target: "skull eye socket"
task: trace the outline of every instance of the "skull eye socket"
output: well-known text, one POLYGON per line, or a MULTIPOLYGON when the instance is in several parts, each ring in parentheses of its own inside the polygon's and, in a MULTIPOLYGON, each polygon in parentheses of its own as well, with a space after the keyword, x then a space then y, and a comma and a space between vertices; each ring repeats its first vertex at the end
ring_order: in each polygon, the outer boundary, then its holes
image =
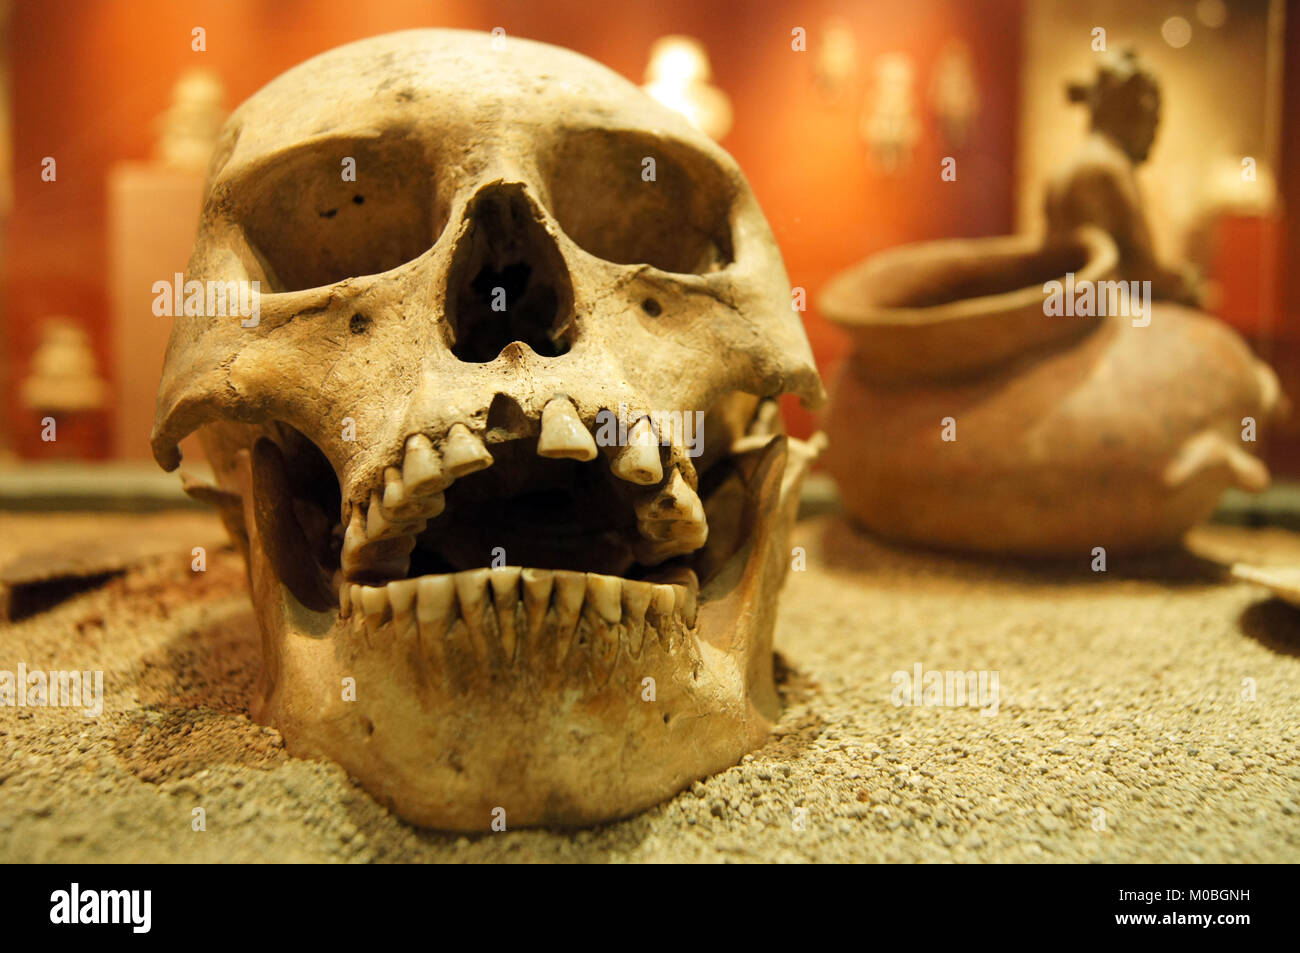
POLYGON ((569 239, 591 255, 620 264, 647 264, 666 272, 702 274, 722 269, 734 260, 729 218, 734 190, 729 178, 711 159, 681 144, 638 133, 590 130, 571 134, 558 152, 548 183, 552 213, 569 239))
POLYGON ((245 236, 267 269, 267 279, 275 291, 296 291, 331 284, 346 278, 383 273, 420 256, 433 245, 446 222, 446 212, 438 206, 431 172, 417 144, 390 140, 382 145, 355 142, 320 144, 280 159, 272 168, 257 169, 255 183, 238 191, 255 197, 241 215, 245 236))

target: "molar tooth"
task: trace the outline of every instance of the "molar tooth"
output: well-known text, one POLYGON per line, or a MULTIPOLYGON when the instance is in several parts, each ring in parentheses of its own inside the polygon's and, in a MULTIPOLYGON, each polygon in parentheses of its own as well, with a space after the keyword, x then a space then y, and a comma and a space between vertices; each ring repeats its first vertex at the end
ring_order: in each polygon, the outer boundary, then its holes
POLYGON ((402 469, 402 481, 409 496, 425 496, 443 491, 451 484, 452 480, 444 473, 442 463, 429 438, 423 434, 417 433, 407 438, 402 469))
POLYGON ((614 475, 623 480, 641 485, 657 485, 663 476, 659 445, 648 417, 643 417, 629 430, 627 444, 620 449, 611 466, 614 475))
POLYGON ((517 567, 501 567, 490 571, 489 579, 499 622, 503 654, 507 663, 513 661, 516 649, 517 637, 515 627, 515 608, 519 600, 521 569, 517 567))
POLYGON ((461 423, 456 423, 449 431, 442 451, 443 465, 454 480, 492 465, 493 459, 482 440, 461 423))
POLYGON ((594 460, 598 450, 591 434, 583 424, 571 401, 565 397, 556 397, 549 401, 543 409, 541 420, 541 432, 537 449, 538 455, 549 458, 563 458, 584 461, 594 460))
POLYGON ((445 673, 445 649, 444 640, 447 629, 454 616, 454 605, 455 589, 451 576, 445 575, 422 576, 416 582, 416 612, 421 642, 427 656, 441 673, 445 673))
POLYGON ((481 660, 488 659, 487 637, 483 630, 483 616, 486 604, 486 592, 490 569, 480 569, 455 573, 453 578, 461 609, 461 614, 471 638, 473 649, 481 660))
POLYGON ((521 574, 525 607, 529 633, 534 639, 539 632, 547 610, 554 581, 554 574, 548 570, 524 569, 521 574))
POLYGON ((554 603, 557 617, 556 634, 556 660, 562 663, 568 655, 569 647, 579 620, 586 591, 585 575, 580 572, 560 570, 554 572, 554 603))
POLYGON ((588 602, 605 622, 611 625, 617 624, 622 617, 621 598, 622 583, 619 578, 595 573, 588 573, 586 579, 586 596, 588 602))

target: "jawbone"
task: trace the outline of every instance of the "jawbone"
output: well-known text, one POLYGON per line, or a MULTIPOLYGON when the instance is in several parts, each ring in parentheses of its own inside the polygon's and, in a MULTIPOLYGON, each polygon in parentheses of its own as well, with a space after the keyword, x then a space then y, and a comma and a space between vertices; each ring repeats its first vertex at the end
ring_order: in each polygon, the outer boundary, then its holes
POLYGON ((780 709, 772 674, 772 637, 778 593, 791 559, 787 544, 804 475, 821 444, 778 436, 738 457, 746 481, 745 542, 712 576, 696 596, 680 587, 670 608, 666 594, 649 601, 625 596, 618 614, 584 599, 574 622, 572 598, 563 598, 558 580, 546 602, 530 604, 489 583, 493 569, 456 574, 452 611, 445 618, 421 619, 417 610, 366 614, 359 605, 349 615, 308 610, 279 582, 257 534, 248 451, 239 451, 238 468, 249 542, 249 574, 263 640, 263 668, 251 715, 277 728, 294 756, 332 759, 399 816, 417 825, 468 832, 498 826, 579 826, 615 819, 657 804, 703 776, 723 770, 764 741, 780 709))

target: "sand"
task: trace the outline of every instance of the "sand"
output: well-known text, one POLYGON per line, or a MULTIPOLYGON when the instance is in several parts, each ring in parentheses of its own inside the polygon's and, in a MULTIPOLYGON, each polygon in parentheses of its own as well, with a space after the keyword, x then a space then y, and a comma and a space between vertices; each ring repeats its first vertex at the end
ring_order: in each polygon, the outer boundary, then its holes
POLYGON ((1300 563, 1300 533, 1214 525, 1195 530, 1186 552, 1158 558, 1112 559, 1105 574, 1079 566, 982 562, 891 547, 857 534, 833 514, 800 523, 794 542, 808 550, 807 569, 790 575, 777 632, 786 710, 770 743, 733 768, 638 816, 586 831, 511 831, 470 836, 416 830, 390 815, 332 764, 289 758, 276 731, 253 724, 245 714, 258 663, 257 639, 238 558, 229 550, 210 551, 206 573, 191 573, 188 541, 218 536, 216 519, 201 513, 138 516, 0 514, 0 565, 30 546, 93 539, 118 530, 176 538, 179 549, 0 630, 0 667, 104 669, 105 711, 96 719, 68 709, 0 709, 0 861, 85 862, 117 861, 292 862, 485 861, 1296 862, 1300 853, 1300 612, 1224 571, 1232 561, 1300 563), (895 706, 894 673, 935 670, 998 672, 997 714, 972 706, 895 706), (200 807, 207 830, 192 829, 200 807))

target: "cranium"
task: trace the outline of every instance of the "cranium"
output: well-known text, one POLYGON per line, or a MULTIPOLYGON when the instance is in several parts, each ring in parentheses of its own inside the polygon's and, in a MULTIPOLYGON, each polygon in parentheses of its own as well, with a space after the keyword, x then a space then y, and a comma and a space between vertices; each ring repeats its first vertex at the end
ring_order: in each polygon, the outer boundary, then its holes
POLYGON ((213 464, 228 526, 246 551, 265 657, 253 716, 280 729, 294 754, 333 759, 408 821, 443 828, 592 823, 644 808, 738 759, 763 739, 779 704, 773 685, 771 636, 798 487, 812 449, 781 434, 775 398, 791 392, 816 405, 822 393, 776 246, 748 185, 729 155, 625 80, 581 56, 534 42, 428 29, 378 37, 322 54, 277 78, 231 115, 213 156, 188 282, 259 282, 258 317, 178 317, 170 340, 152 441, 160 465, 176 468, 179 440, 196 429, 213 464))

